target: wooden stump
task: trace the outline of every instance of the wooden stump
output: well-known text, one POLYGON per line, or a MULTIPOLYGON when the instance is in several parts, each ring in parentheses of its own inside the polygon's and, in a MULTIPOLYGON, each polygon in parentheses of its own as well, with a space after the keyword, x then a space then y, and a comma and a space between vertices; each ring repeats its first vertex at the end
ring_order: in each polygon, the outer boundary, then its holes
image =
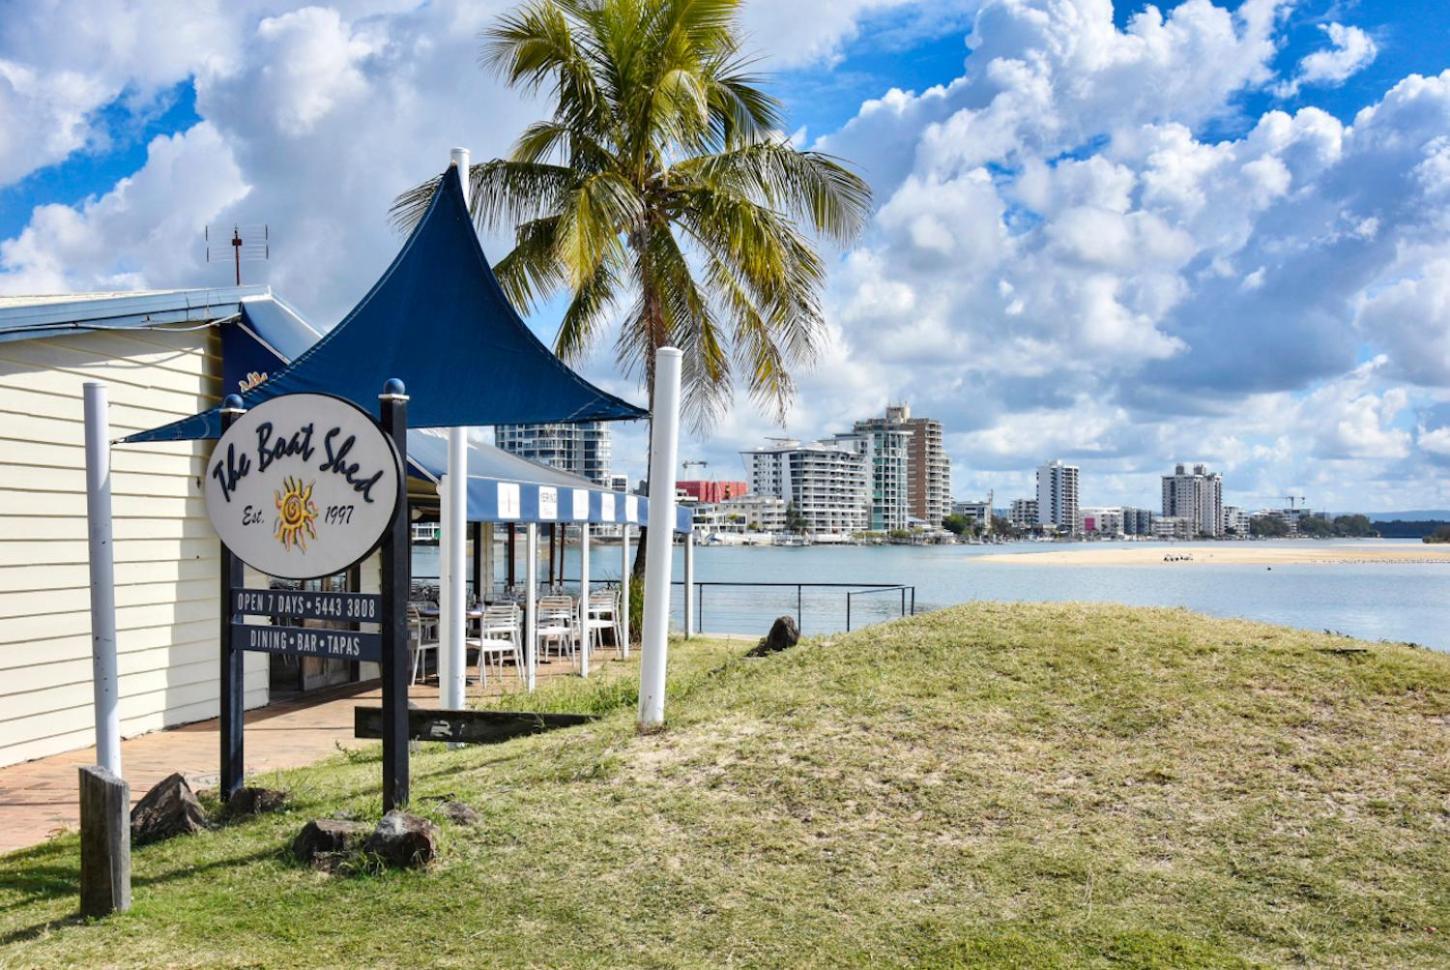
POLYGON ((131 904, 131 873, 129 807, 129 785, 100 766, 84 766, 79 769, 81 878, 80 883, 80 907, 82 915, 96 917, 129 909, 131 904))

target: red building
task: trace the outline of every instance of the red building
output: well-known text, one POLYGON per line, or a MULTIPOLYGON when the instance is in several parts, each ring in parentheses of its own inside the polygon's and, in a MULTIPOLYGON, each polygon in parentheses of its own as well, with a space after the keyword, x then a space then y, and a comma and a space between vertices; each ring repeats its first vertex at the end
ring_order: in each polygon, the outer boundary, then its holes
POLYGON ((689 480, 676 482, 678 489, 703 504, 715 504, 730 499, 746 495, 748 491, 747 483, 743 481, 716 481, 689 480))

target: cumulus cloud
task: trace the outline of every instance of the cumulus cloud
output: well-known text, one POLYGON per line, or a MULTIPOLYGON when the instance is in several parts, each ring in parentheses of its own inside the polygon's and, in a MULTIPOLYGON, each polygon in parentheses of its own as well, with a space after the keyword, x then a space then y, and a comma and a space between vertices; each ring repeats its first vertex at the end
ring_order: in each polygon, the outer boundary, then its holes
MULTIPOLYGON (((1029 486, 1032 465, 1059 456, 1085 465, 1085 502, 1151 502, 1158 473, 1176 460, 1207 460, 1231 472, 1230 495, 1240 501, 1302 489, 1347 508, 1413 494, 1431 456, 1443 456, 1449 419, 1414 419, 1443 399, 1450 372, 1450 75, 1406 78, 1347 123, 1312 105, 1237 118, 1243 94, 1289 84, 1306 96, 1361 69, 1374 58, 1374 40, 1350 25, 1327 28, 1330 47, 1306 57, 1287 80, 1273 74, 1287 0, 1195 1, 1146 7, 1117 27, 1110 0, 966 0, 951 11, 975 10, 960 76, 923 91, 887 90, 813 145, 855 161, 872 182, 880 206, 861 245, 833 265, 826 299, 831 333, 817 370, 804 376, 787 428, 805 437, 829 433, 895 399, 946 422, 958 494, 1029 486)), ((400 241, 384 220, 395 193, 442 168, 452 144, 491 158, 543 110, 476 69, 477 35, 511 0, 298 5, 284 1, 84 4, 7 7, 0 37, 0 111, 44 136, 19 139, 0 125, 0 184, 102 142, 107 105, 142 106, 185 79, 194 84, 200 125, 152 142, 143 169, 76 207, 39 206, 20 236, 0 242, 0 289, 11 291, 193 285, 226 278, 198 258, 202 223, 270 222, 274 262, 254 271, 322 323, 337 319, 386 265, 400 241)), ((751 4, 745 16, 771 67, 825 65, 868 24, 912 24, 940 7, 899 0, 751 4)), ((681 445, 727 473, 738 449, 773 431, 767 419, 741 406, 707 439, 681 445)), ((606 350, 590 371, 628 394, 631 387, 611 374, 606 350)), ((642 467, 640 439, 616 446, 621 463, 642 467)))
POLYGON ((1313 85, 1337 86, 1371 64, 1378 56, 1378 46, 1370 35, 1358 27, 1332 23, 1320 26, 1332 45, 1327 49, 1316 51, 1303 58, 1299 63, 1297 73, 1292 79, 1277 86, 1274 91, 1281 97, 1289 98, 1298 94, 1303 87, 1313 85))

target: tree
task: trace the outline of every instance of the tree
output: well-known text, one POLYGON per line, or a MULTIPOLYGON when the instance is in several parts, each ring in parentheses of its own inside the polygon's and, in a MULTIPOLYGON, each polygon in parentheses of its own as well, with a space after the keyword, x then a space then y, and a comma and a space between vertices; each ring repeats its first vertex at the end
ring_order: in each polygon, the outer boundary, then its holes
MULTIPOLYGON (((780 132, 783 122, 779 101, 764 92, 741 49, 736 16, 741 0, 535 0, 505 15, 486 33, 483 60, 510 85, 531 93, 546 91, 553 103, 552 115, 526 128, 509 157, 476 165, 470 170, 472 212, 481 230, 511 229, 516 245, 494 268, 508 296, 526 313, 562 288, 571 297, 555 340, 555 352, 570 362, 584 357, 613 323, 619 323, 614 352, 625 373, 643 377, 652 402, 656 351, 667 344, 682 349, 686 416, 697 430, 708 427, 728 405, 737 373, 751 397, 782 419, 793 396, 792 369, 812 362, 825 332, 820 300, 825 268, 810 235, 845 244, 856 237, 870 209, 870 187, 833 157, 795 148, 780 132)), ((394 216, 403 226, 417 222, 436 189, 437 178, 404 192, 394 203, 394 216)))
POLYGON ((944 518, 942 524, 943 528, 959 536, 963 535, 973 528, 973 522, 967 516, 956 514, 952 514, 944 518))
POLYGON ((1264 537, 1286 537, 1289 533, 1289 527, 1283 519, 1276 516, 1261 515, 1252 517, 1250 523, 1250 535, 1264 537))
POLYGON ((808 521, 793 502, 787 504, 785 512, 785 526, 787 531, 793 533, 804 533, 808 527, 808 521))
POLYGON ((1450 525, 1441 525, 1433 532, 1421 538, 1424 543, 1450 543, 1450 525))

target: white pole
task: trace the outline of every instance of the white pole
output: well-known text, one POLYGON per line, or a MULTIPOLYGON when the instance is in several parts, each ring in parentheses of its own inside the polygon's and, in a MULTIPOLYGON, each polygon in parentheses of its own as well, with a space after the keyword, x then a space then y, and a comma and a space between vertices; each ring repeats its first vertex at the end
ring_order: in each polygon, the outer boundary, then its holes
POLYGON ((526 572, 524 648, 525 655, 526 685, 528 691, 532 692, 536 686, 537 660, 537 579, 536 575, 538 558, 538 525, 530 522, 526 528, 526 547, 527 557, 526 572))
POLYGON ((690 639, 694 628, 694 546, 692 533, 686 533, 684 537, 684 570, 682 616, 684 628, 684 639, 690 639))
POLYGON ((651 419, 651 456, 640 696, 638 721, 641 728, 654 728, 663 725, 672 567, 672 544, 675 525, 675 468, 677 463, 681 367, 681 351, 671 346, 657 350, 654 389, 654 407, 651 419))
POLYGON ((440 538, 439 577, 439 637, 440 649, 435 651, 439 684, 439 705, 443 708, 449 707, 448 685, 450 681, 451 653, 447 648, 453 619, 451 604, 452 586, 450 580, 451 558, 445 552, 447 539, 451 532, 451 507, 447 499, 450 479, 447 473, 441 476, 437 487, 440 498, 439 513, 440 538))
POLYGON ((86 382, 83 391, 85 441, 94 706, 97 764, 119 778, 122 774, 118 701, 117 651, 115 613, 114 566, 107 387, 104 383, 86 382))
POLYGON ((620 647, 621 656, 626 659, 629 655, 630 613, 630 575, 631 571, 630 548, 630 525, 626 523, 621 526, 621 549, 620 610, 619 627, 621 640, 620 647))
POLYGON ((580 524, 580 640, 581 676, 588 678, 590 670, 590 564, 590 525, 587 519, 580 524))
MULTIPOLYGON (((448 590, 447 620, 443 626, 444 640, 440 654, 447 654, 447 664, 440 664, 440 694, 443 707, 447 709, 463 709, 465 702, 466 659, 466 594, 467 488, 468 474, 467 427, 448 428, 448 462, 446 479, 448 486, 443 502, 449 507, 440 544, 440 559, 447 558, 448 590)), ((470 154, 467 149, 455 148, 450 152, 450 162, 456 169, 461 182, 465 203, 470 201, 470 154)))

